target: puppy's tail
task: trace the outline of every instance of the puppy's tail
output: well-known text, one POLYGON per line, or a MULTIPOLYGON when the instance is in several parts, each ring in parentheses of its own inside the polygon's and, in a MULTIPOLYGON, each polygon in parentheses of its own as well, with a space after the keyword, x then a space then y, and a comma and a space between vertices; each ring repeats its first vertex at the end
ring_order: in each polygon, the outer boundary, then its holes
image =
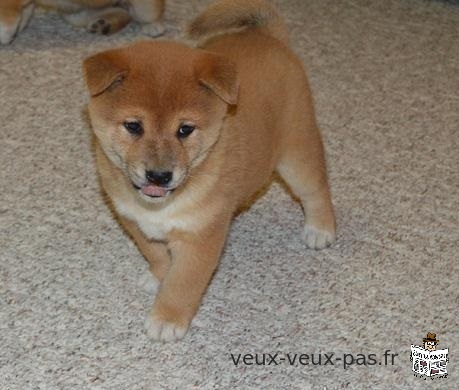
POLYGON ((229 30, 241 28, 259 28, 287 45, 289 40, 287 30, 283 20, 273 5, 264 0, 220 0, 210 6, 189 25, 188 32, 189 36, 195 39, 199 39, 205 36, 210 36, 225 32, 229 30))

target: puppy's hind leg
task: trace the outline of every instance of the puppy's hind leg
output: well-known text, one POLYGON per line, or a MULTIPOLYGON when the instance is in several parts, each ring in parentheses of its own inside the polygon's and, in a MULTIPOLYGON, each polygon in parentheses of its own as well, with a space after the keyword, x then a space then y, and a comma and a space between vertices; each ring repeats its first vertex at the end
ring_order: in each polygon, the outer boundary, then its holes
POLYGON ((283 140, 284 144, 277 168, 278 172, 288 185, 294 194, 300 199, 305 215, 304 237, 307 245, 313 249, 323 249, 335 241, 335 219, 327 177, 322 141, 312 113, 308 113, 303 111, 295 112, 289 123, 289 128, 283 140))
POLYGON ((165 27, 163 22, 163 18, 165 7, 165 0, 129 0, 130 6, 129 11, 133 18, 135 20, 141 24, 142 32, 148 36, 155 37, 162 35, 165 31, 165 27))
POLYGON ((62 14, 62 17, 69 23, 77 27, 85 28, 92 33, 99 33, 105 35, 117 32, 125 27, 132 19, 128 11, 119 7, 107 7, 109 8, 95 9, 85 9, 76 13, 66 14, 62 14))

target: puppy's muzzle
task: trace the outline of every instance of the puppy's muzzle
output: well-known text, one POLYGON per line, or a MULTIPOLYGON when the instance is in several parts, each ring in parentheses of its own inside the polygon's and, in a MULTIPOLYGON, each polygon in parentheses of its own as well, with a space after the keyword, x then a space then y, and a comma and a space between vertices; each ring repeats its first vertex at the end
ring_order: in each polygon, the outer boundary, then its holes
POLYGON ((161 171, 147 170, 145 174, 145 176, 148 182, 152 184, 164 187, 168 185, 172 180, 173 176, 173 172, 169 171, 161 171))

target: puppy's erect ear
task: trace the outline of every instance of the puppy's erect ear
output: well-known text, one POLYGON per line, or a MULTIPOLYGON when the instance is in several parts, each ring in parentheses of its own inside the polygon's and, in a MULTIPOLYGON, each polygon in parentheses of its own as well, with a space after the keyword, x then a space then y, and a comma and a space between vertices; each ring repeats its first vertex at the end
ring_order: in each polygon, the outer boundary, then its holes
POLYGON ((203 51, 198 57, 196 64, 195 70, 199 83, 213 92, 224 101, 230 105, 234 105, 237 103, 239 84, 236 67, 234 63, 222 56, 203 51))
POLYGON ((116 83, 120 83, 127 75, 129 70, 119 50, 110 50, 92 56, 84 60, 83 65, 84 74, 87 86, 92 97, 98 96, 116 83))

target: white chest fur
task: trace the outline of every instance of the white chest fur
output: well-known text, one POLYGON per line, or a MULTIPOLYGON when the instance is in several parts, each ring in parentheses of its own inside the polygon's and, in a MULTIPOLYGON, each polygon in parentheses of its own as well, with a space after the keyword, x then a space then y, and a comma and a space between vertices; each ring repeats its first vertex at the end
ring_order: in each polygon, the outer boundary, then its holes
POLYGON ((151 208, 147 208, 136 202, 124 202, 113 198, 114 206, 119 214, 137 223, 142 232, 150 239, 157 240, 165 240, 169 232, 175 229, 186 231, 195 228, 196 222, 192 215, 181 212, 172 203, 165 207, 156 209, 151 208))

